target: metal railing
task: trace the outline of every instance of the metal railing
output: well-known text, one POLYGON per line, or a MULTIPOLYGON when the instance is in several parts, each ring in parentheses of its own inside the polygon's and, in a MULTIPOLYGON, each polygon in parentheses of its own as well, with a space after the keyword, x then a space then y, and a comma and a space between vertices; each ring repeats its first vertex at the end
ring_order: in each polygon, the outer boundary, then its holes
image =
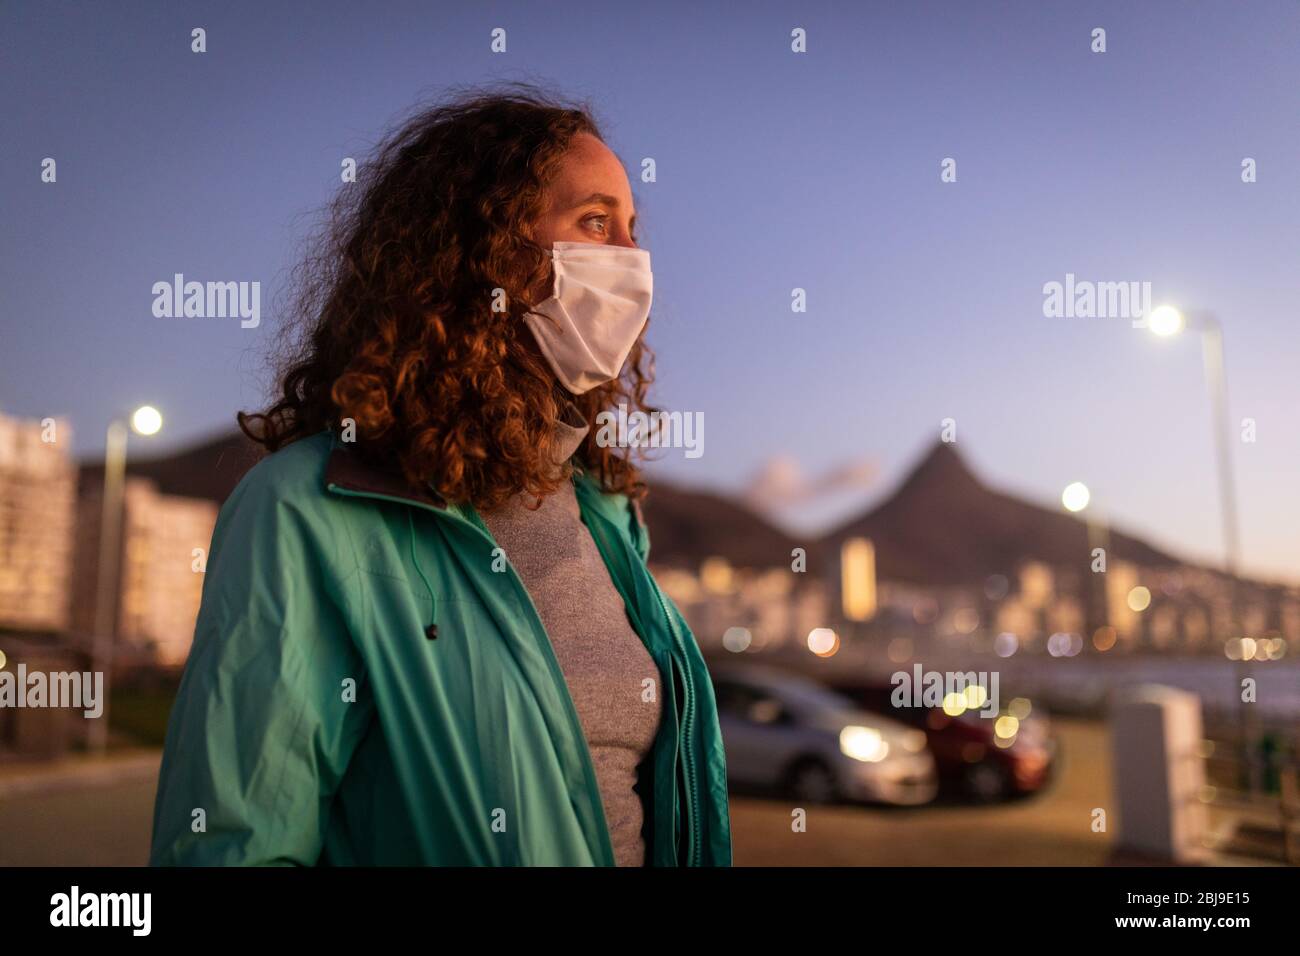
POLYGON ((1235 853, 1300 865, 1300 751, 1294 738, 1288 740, 1283 734, 1266 734, 1249 746, 1244 738, 1231 736, 1206 741, 1202 751, 1206 762, 1207 792, 1204 799, 1207 805, 1230 818, 1229 832, 1225 839, 1235 853))

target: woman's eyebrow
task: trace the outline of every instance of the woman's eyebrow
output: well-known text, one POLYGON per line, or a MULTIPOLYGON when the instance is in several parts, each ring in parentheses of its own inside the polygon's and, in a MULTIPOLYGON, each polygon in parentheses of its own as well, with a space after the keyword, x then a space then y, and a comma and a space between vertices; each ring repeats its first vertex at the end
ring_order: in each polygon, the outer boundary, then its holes
POLYGON ((612 208, 618 208, 619 204, 619 200, 615 197, 611 195, 598 192, 595 192, 587 197, 573 204, 572 208, 576 208, 583 205, 594 204, 600 204, 608 206, 612 208))

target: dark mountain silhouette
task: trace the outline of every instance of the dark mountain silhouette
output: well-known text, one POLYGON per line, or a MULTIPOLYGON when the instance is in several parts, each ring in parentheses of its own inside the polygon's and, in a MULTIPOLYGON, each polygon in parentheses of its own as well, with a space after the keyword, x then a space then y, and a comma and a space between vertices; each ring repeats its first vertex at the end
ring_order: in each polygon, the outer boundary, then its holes
MULTIPOLYGON (((986 487, 971 471, 952 444, 939 442, 923 457, 885 502, 827 534, 817 549, 824 559, 832 559, 841 543, 850 536, 870 537, 875 546, 879 577, 935 585, 981 585, 990 574, 1012 575, 1021 561, 1031 558, 1056 566, 1077 566, 1090 547, 1086 522, 1061 510, 1038 506, 986 487)), ((1175 566, 1184 563, 1140 540, 1112 529, 1109 534, 1108 557, 1155 567, 1175 566)))
POLYGON ((700 562, 711 556, 721 556, 734 566, 743 568, 790 567, 792 549, 800 545, 795 540, 740 503, 716 493, 686 490, 658 481, 652 481, 643 508, 650 535, 653 560, 657 563, 697 568, 700 562))
MULTIPOLYGON (((654 480, 648 497, 642 502, 656 563, 695 567, 707 556, 723 556, 735 567, 788 566, 794 541, 744 506, 718 494, 685 490, 654 480)), ((237 432, 219 435, 198 445, 167 456, 128 460, 128 474, 153 480, 163 493, 224 502, 247 470, 261 458, 262 449, 237 432)), ((102 482, 102 462, 81 465, 82 482, 102 482)))
MULTIPOLYGON (((984 486, 951 444, 939 443, 926 454, 884 502, 812 543, 797 540, 737 501, 721 494, 681 488, 656 480, 642 506, 649 529, 656 563, 695 568, 707 557, 720 556, 739 568, 789 567, 793 547, 808 546, 810 566, 834 567, 840 544, 849 536, 869 537, 875 545, 878 575, 884 579, 940 586, 981 586, 990 574, 1013 575, 1021 561, 1032 558, 1057 567, 1077 567, 1090 546, 1085 522, 1058 509, 1039 506, 984 486)), ((238 433, 226 433, 172 455, 130 460, 129 474, 152 479, 163 493, 224 501, 247 470, 261 457, 261 449, 238 433)), ((1107 556, 1151 567, 1171 567, 1185 563, 1139 539, 1111 529, 1107 556)), ((99 482, 103 466, 98 461, 81 467, 82 481, 99 482)))
MULTIPOLYGON (((224 502, 243 476, 261 457, 262 449, 238 432, 224 432, 206 441, 171 455, 147 458, 128 457, 127 475, 151 479, 162 493, 224 502)), ((102 484, 103 460, 84 462, 79 469, 82 483, 102 484)))

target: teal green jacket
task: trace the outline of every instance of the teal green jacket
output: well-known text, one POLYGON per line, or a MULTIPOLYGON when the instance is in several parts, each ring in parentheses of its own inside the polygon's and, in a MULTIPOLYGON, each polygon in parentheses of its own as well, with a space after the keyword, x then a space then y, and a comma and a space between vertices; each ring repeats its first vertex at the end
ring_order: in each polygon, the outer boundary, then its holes
MULTIPOLYGON (((169 722, 154 813, 152 865, 615 865, 592 760, 568 689, 533 601, 475 510, 413 491, 395 477, 367 467, 328 431, 268 456, 247 474, 220 511, 212 542, 194 641, 169 722)), ((731 861, 724 753, 709 674, 687 624, 647 570, 648 535, 627 497, 602 492, 590 476, 574 477, 581 512, 637 631, 658 667, 662 720, 647 767, 646 863, 657 866, 727 866, 731 861)))

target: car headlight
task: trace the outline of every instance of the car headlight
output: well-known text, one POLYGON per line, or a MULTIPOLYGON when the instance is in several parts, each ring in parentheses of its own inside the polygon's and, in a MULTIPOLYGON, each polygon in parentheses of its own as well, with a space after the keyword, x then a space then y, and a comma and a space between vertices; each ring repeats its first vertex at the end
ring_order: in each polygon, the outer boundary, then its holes
POLYGON ((850 758, 865 762, 879 762, 889 754, 889 746, 879 731, 873 728, 852 725, 842 728, 839 738, 841 751, 850 758))

